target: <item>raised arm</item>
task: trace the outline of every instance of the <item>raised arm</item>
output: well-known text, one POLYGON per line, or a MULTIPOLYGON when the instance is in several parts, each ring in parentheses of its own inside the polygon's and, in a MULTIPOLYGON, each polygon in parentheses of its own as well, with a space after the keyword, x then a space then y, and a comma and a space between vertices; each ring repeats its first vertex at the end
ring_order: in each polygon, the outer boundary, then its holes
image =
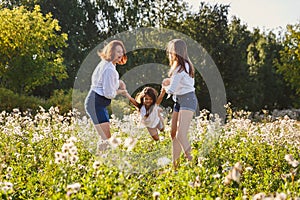
POLYGON ((127 91, 126 96, 134 106, 138 107, 139 105, 137 101, 132 97, 131 96, 127 91))
POLYGON ((156 104, 159 105, 161 104, 159 103, 161 103, 164 96, 166 92, 166 91, 164 87, 162 87, 161 91, 157 99, 156 104))

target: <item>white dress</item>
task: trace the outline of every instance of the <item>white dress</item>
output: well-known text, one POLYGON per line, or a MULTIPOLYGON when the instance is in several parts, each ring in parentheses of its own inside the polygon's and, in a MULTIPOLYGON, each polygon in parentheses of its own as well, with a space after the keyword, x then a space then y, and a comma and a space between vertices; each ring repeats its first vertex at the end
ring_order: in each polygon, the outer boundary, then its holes
POLYGON ((152 111, 147 118, 146 116, 145 118, 146 113, 146 109, 144 105, 141 107, 140 111, 141 119, 141 123, 145 126, 149 128, 156 128, 160 121, 159 114, 158 110, 160 109, 158 105, 156 104, 155 104, 152 111))

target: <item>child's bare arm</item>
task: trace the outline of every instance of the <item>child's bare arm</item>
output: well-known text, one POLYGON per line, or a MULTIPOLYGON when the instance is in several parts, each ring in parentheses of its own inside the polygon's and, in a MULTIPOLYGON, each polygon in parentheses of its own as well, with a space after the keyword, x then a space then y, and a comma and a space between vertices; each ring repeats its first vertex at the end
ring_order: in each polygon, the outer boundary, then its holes
POLYGON ((160 94, 157 99, 156 104, 159 105, 161 104, 159 103, 161 103, 164 96, 166 92, 165 88, 162 88, 160 94))
POLYGON ((132 97, 131 96, 127 91, 126 96, 134 106, 138 107, 138 104, 136 100, 132 97))

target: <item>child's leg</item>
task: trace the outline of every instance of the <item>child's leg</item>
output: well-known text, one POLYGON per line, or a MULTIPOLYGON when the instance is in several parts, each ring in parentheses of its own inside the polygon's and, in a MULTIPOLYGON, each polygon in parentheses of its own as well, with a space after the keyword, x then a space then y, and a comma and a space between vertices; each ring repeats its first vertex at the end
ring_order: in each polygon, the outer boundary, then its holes
POLYGON ((147 127, 148 130, 150 134, 155 141, 158 141, 159 139, 158 133, 156 128, 149 128, 147 127))
POLYGON ((164 120, 161 114, 161 110, 162 111, 160 108, 158 111, 158 116, 160 120, 157 127, 160 131, 164 131, 164 120))

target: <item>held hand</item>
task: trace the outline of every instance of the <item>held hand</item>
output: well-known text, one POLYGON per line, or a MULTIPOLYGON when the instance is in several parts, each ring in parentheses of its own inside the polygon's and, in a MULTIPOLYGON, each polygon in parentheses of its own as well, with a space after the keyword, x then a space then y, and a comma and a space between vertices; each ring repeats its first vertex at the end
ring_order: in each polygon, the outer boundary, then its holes
POLYGON ((160 93, 165 93, 166 92, 166 88, 164 87, 162 87, 160 93))
POLYGON ((119 89, 122 90, 126 90, 126 84, 123 82, 125 81, 119 80, 119 89))
POLYGON ((126 93, 128 93, 127 90, 123 90, 119 89, 118 91, 117 89, 117 94, 119 94, 126 97, 126 93))
POLYGON ((165 78, 162 82, 162 86, 165 87, 169 85, 170 85, 170 78, 165 78))
POLYGON ((128 90, 124 96, 128 98, 129 100, 131 97, 131 96, 128 92, 128 90))

